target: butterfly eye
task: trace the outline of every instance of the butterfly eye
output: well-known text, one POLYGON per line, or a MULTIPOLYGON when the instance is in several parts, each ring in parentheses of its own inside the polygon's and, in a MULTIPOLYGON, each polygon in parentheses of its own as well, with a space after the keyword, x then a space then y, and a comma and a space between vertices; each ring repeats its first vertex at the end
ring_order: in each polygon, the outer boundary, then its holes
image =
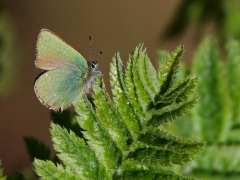
POLYGON ((92 70, 93 69, 95 68, 95 64, 93 62, 91 65, 92 70))

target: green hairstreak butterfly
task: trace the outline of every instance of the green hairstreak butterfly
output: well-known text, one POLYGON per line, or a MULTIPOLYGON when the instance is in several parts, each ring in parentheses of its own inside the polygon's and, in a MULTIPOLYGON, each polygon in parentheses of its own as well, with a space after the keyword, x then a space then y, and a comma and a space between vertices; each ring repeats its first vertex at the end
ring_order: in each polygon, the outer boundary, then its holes
MULTIPOLYGON (((58 36, 49 30, 45 29, 41 29, 37 40, 36 49, 35 66, 44 71, 36 79, 34 85, 34 90, 37 97, 41 103, 50 109, 60 112, 67 107, 73 103, 82 93, 90 93, 92 85, 95 81, 96 77, 100 76, 101 72, 98 68, 98 61, 91 61, 87 62, 82 55, 65 42, 58 36)), ((91 37, 90 42, 91 44, 91 37)))

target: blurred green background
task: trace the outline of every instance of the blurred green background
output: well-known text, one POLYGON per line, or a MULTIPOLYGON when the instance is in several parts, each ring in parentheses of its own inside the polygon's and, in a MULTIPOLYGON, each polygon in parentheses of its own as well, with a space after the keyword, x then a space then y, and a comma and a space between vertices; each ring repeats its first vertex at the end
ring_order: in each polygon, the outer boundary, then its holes
MULTIPOLYGON (((37 36, 41 28, 46 28, 56 33, 88 59, 89 47, 88 34, 92 34, 93 41, 92 54, 96 55, 103 49, 103 54, 98 59, 100 65, 100 69, 103 73, 108 92, 109 90, 109 62, 116 51, 119 50, 123 61, 127 62, 128 56, 139 43, 144 42, 149 56, 153 64, 157 67, 157 50, 162 49, 171 51, 179 45, 185 45, 185 53, 183 59, 190 66, 193 55, 199 44, 207 35, 211 35, 219 40, 220 46, 223 46, 225 39, 230 36, 240 38, 240 0, 234 0, 230 1, 224 0, 181 0, 167 1, 161 0, 145 1, 141 0, 121 1, 89 1, 77 0, 67 1, 61 0, 41 1, 23 0, 25 1, 1 0, 0 5, 0 120, 0 156, 4 169, 4 174, 11 174, 18 170, 20 171, 31 166, 24 143, 23 136, 33 136, 43 141, 51 147, 51 141, 49 131, 50 119, 51 121, 50 112, 46 107, 41 105, 34 93, 33 88, 34 79, 40 72, 34 66, 35 47, 37 36)), ((224 57, 224 52, 220 54, 224 57)))

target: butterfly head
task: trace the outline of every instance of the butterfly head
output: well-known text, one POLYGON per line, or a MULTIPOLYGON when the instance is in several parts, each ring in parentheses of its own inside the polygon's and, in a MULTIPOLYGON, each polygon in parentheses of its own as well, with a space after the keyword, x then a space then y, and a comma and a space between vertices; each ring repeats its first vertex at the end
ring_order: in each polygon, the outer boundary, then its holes
POLYGON ((90 61, 89 64, 89 70, 91 73, 91 75, 98 76, 102 73, 101 72, 98 68, 98 62, 96 61, 90 61))
POLYGON ((98 69, 98 62, 96 61, 91 61, 90 64, 90 68, 93 69, 98 69))

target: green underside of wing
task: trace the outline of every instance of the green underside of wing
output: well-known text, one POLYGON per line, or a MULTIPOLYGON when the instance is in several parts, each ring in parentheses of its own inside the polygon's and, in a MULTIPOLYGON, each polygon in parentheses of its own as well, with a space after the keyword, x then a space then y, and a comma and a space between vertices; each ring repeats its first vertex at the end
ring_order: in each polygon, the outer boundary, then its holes
POLYGON ((62 66, 68 63, 69 64, 73 64, 75 65, 82 70, 84 70, 88 69, 88 66, 86 61, 83 56, 74 49, 60 38, 58 36, 47 30, 44 30, 40 32, 39 37, 37 42, 36 63, 38 67, 39 68, 45 70, 49 70, 57 68, 62 66))
POLYGON ((35 85, 35 90, 38 97, 42 104, 49 106, 49 108, 57 110, 73 102, 79 95, 81 91, 83 85, 83 81, 82 77, 83 73, 81 70, 74 66, 65 66, 54 70, 45 72, 36 80, 35 85))

